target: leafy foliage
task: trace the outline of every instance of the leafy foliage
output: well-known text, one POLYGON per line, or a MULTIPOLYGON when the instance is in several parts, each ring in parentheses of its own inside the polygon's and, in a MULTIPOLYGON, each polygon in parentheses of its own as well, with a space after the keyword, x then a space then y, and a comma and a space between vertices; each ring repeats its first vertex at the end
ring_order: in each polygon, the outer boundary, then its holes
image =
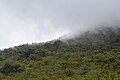
POLYGON ((14 65, 6 64, 0 69, 0 72, 7 74, 7 73, 20 72, 24 70, 24 66, 23 68, 22 66, 18 64, 14 65))

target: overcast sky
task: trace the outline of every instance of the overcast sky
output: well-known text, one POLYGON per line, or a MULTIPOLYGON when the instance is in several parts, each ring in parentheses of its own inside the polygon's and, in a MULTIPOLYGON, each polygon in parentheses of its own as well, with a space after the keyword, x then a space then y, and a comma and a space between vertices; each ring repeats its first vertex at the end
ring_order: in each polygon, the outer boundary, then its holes
POLYGON ((17 45, 27 43, 46 41, 50 40, 55 39, 63 35, 73 32, 73 33, 77 31, 83 31, 87 29, 89 30, 90 29, 96 26, 101 25, 110 25, 119 24, 120 20, 120 0, 0 0, 0 48, 3 48, 17 45))

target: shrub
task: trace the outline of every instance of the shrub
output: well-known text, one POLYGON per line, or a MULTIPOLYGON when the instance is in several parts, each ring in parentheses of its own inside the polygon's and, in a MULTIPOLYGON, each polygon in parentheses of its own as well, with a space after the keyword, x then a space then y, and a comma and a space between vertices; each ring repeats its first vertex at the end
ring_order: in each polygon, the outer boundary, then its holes
POLYGON ((24 67, 18 64, 14 65, 9 64, 5 64, 0 70, 1 73, 5 73, 6 74, 16 72, 20 72, 24 70, 24 67))
POLYGON ((83 75, 87 73, 88 73, 89 69, 87 66, 83 66, 80 71, 80 74, 83 75))

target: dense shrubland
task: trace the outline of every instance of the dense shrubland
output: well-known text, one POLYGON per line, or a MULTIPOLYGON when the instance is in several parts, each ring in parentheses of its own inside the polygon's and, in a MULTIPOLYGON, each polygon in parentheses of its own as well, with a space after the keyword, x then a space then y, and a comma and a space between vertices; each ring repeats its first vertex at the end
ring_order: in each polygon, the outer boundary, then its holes
POLYGON ((0 80, 119 80, 120 78, 120 28, 118 27, 115 28, 111 27, 103 27, 93 31, 89 31, 82 34, 76 37, 70 39, 62 40, 55 40, 44 43, 34 44, 26 44, 18 46, 13 47, 15 48, 11 48, 5 49, 0 51, 0 80))

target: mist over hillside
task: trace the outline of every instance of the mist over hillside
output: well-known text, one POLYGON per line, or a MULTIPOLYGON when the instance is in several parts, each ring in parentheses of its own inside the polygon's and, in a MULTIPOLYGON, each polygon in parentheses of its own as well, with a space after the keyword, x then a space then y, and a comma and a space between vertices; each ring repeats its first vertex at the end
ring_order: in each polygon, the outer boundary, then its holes
POLYGON ((120 80, 120 0, 0 0, 0 80, 120 80))
MULTIPOLYGON (((56 80, 60 79, 69 80, 69 79, 76 80, 84 79, 93 80, 93 79, 98 80, 107 80, 120 79, 119 70, 120 72, 120 27, 99 27, 99 28, 81 33, 76 36, 70 38, 66 37, 64 39, 64 37, 46 42, 41 43, 25 44, 13 47, 14 48, 9 48, 2 50, 0 50, 0 79, 9 80, 16 80, 27 79, 32 80, 30 79, 41 80, 45 80, 43 79, 50 80, 56 80)), ((70 36, 70 35, 71 34, 67 35, 70 36)))
POLYGON ((15 46, 22 44, 30 43, 35 42, 44 42, 59 38, 60 37, 66 34, 72 33, 81 32, 88 30, 90 30, 93 28, 97 28, 97 27, 102 25, 109 26, 113 26, 120 25, 120 15, 119 17, 120 11, 120 4, 119 6, 120 1, 118 0, 72 0, 50 0, 52 1, 47 0, 43 1, 44 0, 11 0, 13 1, 7 0, 0 0, 0 13, 1 11, 0 18, 0 38, 1 36, 0 43, 0 48, 5 48, 15 46))
MULTIPOLYGON (((80 48, 85 47, 91 48, 93 49, 97 48, 96 49, 99 47, 100 49, 100 47, 104 49, 104 48, 111 47, 111 48, 114 47, 116 48, 116 46, 119 46, 120 38, 119 40, 120 34, 120 27, 118 26, 102 26, 88 30, 84 31, 80 32, 82 31, 78 32, 78 30, 75 34, 74 32, 72 33, 67 34, 60 37, 59 38, 44 42, 37 43, 36 41, 36 43, 28 44, 29 43, 25 44, 22 44, 18 46, 14 46, 13 48, 16 48, 23 45, 33 46, 37 47, 35 46, 43 46, 47 44, 51 45, 52 47, 52 45, 55 46, 53 44, 58 41, 59 43, 59 41, 65 45, 69 45, 67 46, 73 45, 77 46, 77 44, 80 48)), ((87 50, 89 50, 88 48, 87 50)))

